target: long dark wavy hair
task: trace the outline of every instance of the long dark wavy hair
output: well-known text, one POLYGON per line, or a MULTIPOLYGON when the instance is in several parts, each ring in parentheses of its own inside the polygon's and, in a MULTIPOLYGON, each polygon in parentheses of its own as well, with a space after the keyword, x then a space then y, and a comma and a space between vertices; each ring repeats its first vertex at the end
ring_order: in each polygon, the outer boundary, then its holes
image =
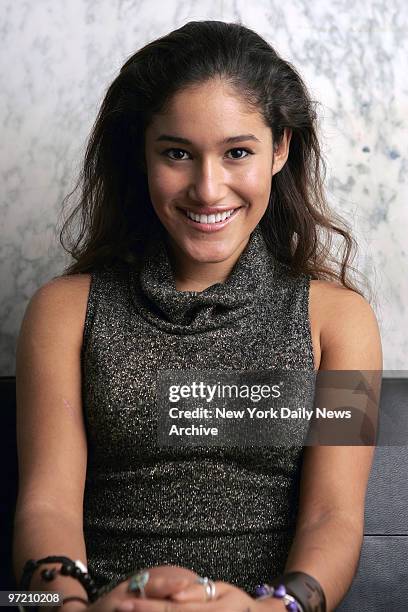
POLYGON ((147 44, 128 59, 107 91, 88 140, 83 166, 74 190, 64 198, 63 207, 74 193, 80 192, 80 199, 63 224, 59 237, 62 246, 76 260, 64 270, 63 275, 88 272, 107 265, 135 262, 140 255, 146 237, 161 226, 150 200, 144 157, 144 133, 154 114, 164 111, 172 96, 184 88, 202 83, 214 78, 222 78, 251 108, 259 111, 272 131, 273 143, 279 145, 286 127, 292 132, 288 159, 282 169, 274 175, 267 209, 260 222, 262 233, 271 252, 295 274, 306 273, 317 279, 336 281, 362 295, 362 291, 349 277, 357 245, 345 221, 329 209, 326 199, 324 185, 326 169, 318 141, 316 103, 312 101, 305 84, 293 65, 281 58, 271 45, 255 32, 241 24, 216 21, 192 21, 162 37, 147 44), (337 241, 337 257, 332 254, 333 241, 337 241), (78 220, 79 224, 73 235, 72 228, 78 220))

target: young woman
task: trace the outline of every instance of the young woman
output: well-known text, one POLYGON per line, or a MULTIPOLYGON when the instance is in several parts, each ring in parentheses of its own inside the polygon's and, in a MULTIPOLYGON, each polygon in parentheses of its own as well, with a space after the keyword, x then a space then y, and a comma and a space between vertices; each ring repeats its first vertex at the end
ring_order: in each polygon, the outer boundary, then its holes
POLYGON ((32 567, 29 589, 60 591, 67 599, 63 610, 135 610, 149 612, 300 610, 334 610, 346 593, 356 572, 363 536, 365 495, 374 446, 302 446, 294 440, 293 446, 160 446, 157 442, 159 373, 211 370, 227 374, 250 371, 382 370, 382 356, 378 327, 371 305, 347 278, 353 238, 326 206, 314 107, 299 73, 257 34, 241 25, 209 21, 190 23, 142 48, 126 62, 107 92, 90 138, 81 179, 81 199, 62 232, 80 215, 80 232, 68 250, 76 261, 63 274, 42 286, 29 302, 20 333, 17 358, 17 415, 20 486, 15 520, 14 569, 19 580, 26 560, 62 555, 87 565, 101 597, 86 602, 90 584, 69 573, 42 574, 43 569, 62 568, 62 560, 32 567), (329 251, 332 237, 344 238, 343 258, 337 263, 329 251), (254 588, 261 583, 280 587, 264 598, 254 597, 254 588))

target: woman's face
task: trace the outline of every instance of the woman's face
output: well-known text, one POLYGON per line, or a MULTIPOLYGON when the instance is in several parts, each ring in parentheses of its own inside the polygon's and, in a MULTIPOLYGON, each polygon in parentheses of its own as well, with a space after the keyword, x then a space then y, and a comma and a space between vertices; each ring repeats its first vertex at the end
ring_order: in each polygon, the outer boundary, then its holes
POLYGON ((230 270, 246 245, 251 233, 265 213, 270 195, 272 176, 281 169, 287 159, 290 137, 286 132, 281 147, 273 154, 272 131, 264 122, 262 115, 248 108, 244 101, 222 81, 214 80, 202 85, 183 90, 174 96, 166 113, 156 115, 146 130, 145 143, 145 154, 150 197, 156 213, 164 227, 181 276, 184 268, 188 269, 210 263, 220 263, 219 269, 230 270), (218 221, 224 211, 233 211, 228 219, 218 221), (188 217, 187 212, 193 213, 195 220, 188 217))

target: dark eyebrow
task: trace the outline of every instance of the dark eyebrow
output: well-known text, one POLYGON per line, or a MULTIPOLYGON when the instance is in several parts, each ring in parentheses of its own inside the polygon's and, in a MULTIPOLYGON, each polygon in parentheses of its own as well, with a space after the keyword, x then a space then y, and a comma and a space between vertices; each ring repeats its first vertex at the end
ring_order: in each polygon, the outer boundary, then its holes
MULTIPOLYGON (((252 134, 245 134, 243 135, 239 135, 225 138, 225 139, 218 143, 218 145, 240 142, 249 140, 251 141, 262 142, 252 134)), ((188 145, 194 144, 189 140, 181 137, 164 134, 161 134, 155 141, 166 141, 176 143, 180 143, 188 145)))

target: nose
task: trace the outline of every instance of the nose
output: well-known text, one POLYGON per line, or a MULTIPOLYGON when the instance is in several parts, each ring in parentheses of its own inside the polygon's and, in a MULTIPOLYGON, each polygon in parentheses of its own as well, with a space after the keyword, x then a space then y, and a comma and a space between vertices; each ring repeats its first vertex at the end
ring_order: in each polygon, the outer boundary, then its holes
POLYGON ((206 206, 210 206, 224 199, 227 192, 225 181, 225 170, 220 163, 213 160, 205 160, 200 164, 198 164, 194 170, 193 179, 190 186, 188 195, 192 201, 197 201, 206 206))

